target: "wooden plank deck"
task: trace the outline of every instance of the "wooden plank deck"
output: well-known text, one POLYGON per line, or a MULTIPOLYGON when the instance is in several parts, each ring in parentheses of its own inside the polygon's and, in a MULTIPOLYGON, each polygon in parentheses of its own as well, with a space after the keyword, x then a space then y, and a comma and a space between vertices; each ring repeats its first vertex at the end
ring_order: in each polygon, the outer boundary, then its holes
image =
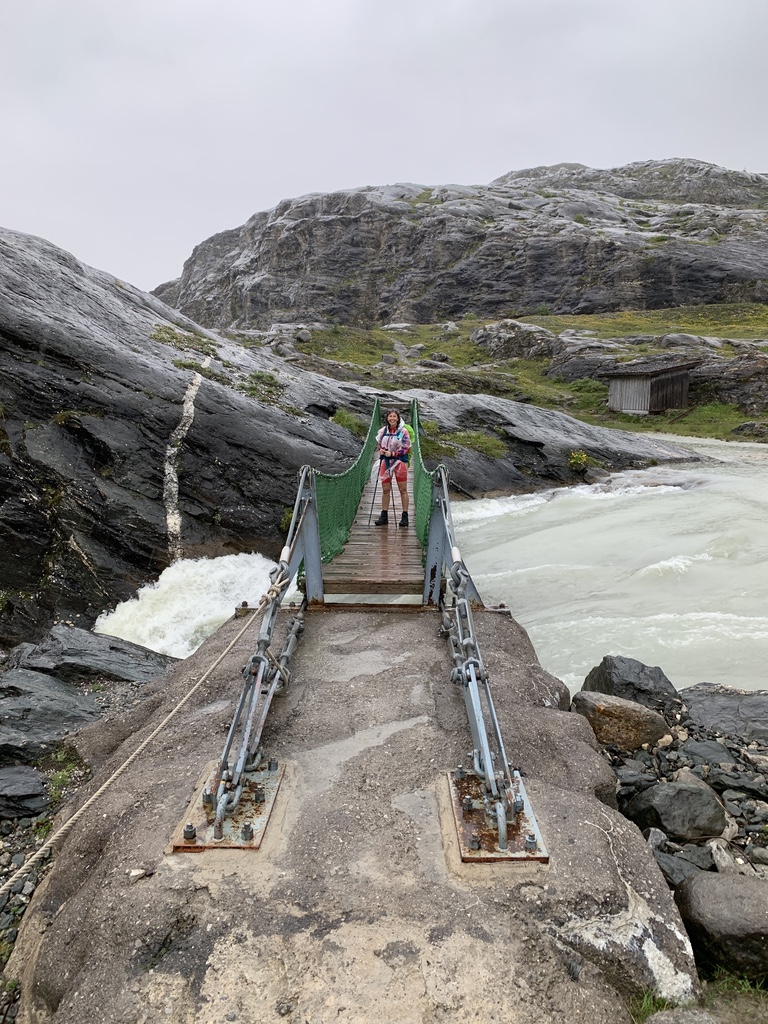
POLYGON ((401 530, 397 525, 401 512, 399 491, 394 486, 395 496, 390 503, 389 526, 375 527, 374 522, 381 508, 381 487, 376 488, 376 501, 369 521, 378 465, 376 461, 352 526, 349 539, 343 551, 323 567, 323 584, 326 594, 385 594, 396 595, 419 594, 423 592, 424 575, 421 546, 416 535, 414 521, 415 514, 412 487, 412 473, 408 475, 407 486, 409 501, 410 527, 401 530))

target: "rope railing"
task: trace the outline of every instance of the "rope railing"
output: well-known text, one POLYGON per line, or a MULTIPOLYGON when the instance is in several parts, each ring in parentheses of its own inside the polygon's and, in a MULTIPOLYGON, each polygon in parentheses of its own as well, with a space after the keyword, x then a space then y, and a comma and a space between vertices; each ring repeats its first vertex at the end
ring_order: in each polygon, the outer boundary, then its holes
POLYGON ((366 484, 370 478, 373 459, 376 446, 376 435, 380 425, 380 403, 376 398, 366 439, 357 461, 345 471, 334 475, 314 471, 322 562, 327 562, 342 550, 348 538, 366 484))

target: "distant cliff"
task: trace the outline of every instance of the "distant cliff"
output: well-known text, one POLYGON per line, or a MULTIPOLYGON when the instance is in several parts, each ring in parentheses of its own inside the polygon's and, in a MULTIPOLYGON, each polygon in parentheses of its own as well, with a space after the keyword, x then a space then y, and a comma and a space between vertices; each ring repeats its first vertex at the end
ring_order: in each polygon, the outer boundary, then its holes
POLYGON ((635 163, 608 171, 567 164, 511 172, 484 186, 389 185, 302 196, 255 215, 243 226, 214 236, 196 246, 179 280, 161 285, 154 293, 201 324, 214 328, 264 328, 275 321, 313 320, 365 324, 393 321, 434 322, 472 312, 481 317, 519 315, 545 306, 553 312, 583 313, 628 308, 656 308, 703 302, 768 301, 768 175, 732 171, 692 159, 635 163))

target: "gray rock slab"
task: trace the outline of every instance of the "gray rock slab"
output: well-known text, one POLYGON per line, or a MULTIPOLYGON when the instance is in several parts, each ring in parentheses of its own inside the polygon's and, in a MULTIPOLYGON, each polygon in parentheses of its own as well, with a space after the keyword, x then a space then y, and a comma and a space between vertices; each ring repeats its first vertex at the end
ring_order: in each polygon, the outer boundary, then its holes
POLYGON ((7 668, 18 668, 51 674, 64 681, 77 681, 90 676, 104 676, 111 679, 147 683, 163 676, 178 659, 157 653, 139 645, 115 637, 61 624, 53 627, 42 641, 36 645, 24 644, 11 650, 7 663, 7 668))
POLYGON ((614 744, 622 750, 633 751, 639 749, 644 743, 653 743, 668 733, 668 726, 663 717, 656 712, 635 702, 603 693, 582 690, 574 695, 572 707, 575 712, 586 717, 592 727, 599 742, 604 745, 614 744))
POLYGON ((0 819, 14 819, 22 817, 33 817, 43 811, 49 802, 46 792, 44 778, 40 772, 28 766, 19 765, 0 768, 0 819))
POLYGON ((684 882, 676 891, 675 898, 689 934, 699 966, 707 971, 721 967, 733 974, 755 980, 764 979, 768 974, 768 900, 765 880, 739 875, 723 875, 708 873, 700 873, 684 882))
POLYGON ((680 745, 679 750, 692 760, 696 764, 704 764, 729 762, 733 760, 731 753, 723 744, 713 740, 699 740, 689 739, 680 745))
POLYGON ((665 700, 678 695, 674 686, 659 667, 650 667, 635 659, 626 657, 609 655, 604 657, 600 664, 592 669, 585 679, 582 690, 598 692, 637 702, 649 708, 656 710, 663 708, 665 700))
POLYGON ((704 784, 695 784, 691 782, 668 782, 646 789, 632 798, 626 808, 626 815, 637 824, 640 829, 659 828, 669 836, 685 841, 721 835, 726 825, 726 813, 713 790, 704 784))
POLYGON ((768 690, 747 691, 719 684, 704 682, 679 691, 679 695, 688 708, 693 721, 701 727, 719 732, 729 736, 739 736, 749 740, 768 740, 768 690))
POLYGON ((93 700, 70 685, 49 675, 24 669, 12 669, 0 676, 0 765, 16 761, 30 762, 38 759, 55 743, 99 716, 100 710, 93 700))

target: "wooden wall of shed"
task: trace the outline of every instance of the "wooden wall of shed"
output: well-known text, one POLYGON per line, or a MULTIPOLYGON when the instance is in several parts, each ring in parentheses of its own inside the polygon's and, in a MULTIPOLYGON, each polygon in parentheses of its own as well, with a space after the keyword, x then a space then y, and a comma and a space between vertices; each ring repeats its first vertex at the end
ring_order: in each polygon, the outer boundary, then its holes
POLYGON ((612 378, 609 383, 609 407, 610 411, 642 414, 649 413, 651 387, 650 386, 650 377, 636 376, 612 378))
POLYGON ((688 370, 680 372, 667 374, 651 379, 649 413, 663 412, 669 409, 686 408, 688 397, 688 370))
POLYGON ((609 383, 609 407, 610 411, 636 414, 660 413, 670 409, 686 408, 688 399, 689 373, 685 371, 667 373, 656 376, 633 375, 612 378, 609 383))

